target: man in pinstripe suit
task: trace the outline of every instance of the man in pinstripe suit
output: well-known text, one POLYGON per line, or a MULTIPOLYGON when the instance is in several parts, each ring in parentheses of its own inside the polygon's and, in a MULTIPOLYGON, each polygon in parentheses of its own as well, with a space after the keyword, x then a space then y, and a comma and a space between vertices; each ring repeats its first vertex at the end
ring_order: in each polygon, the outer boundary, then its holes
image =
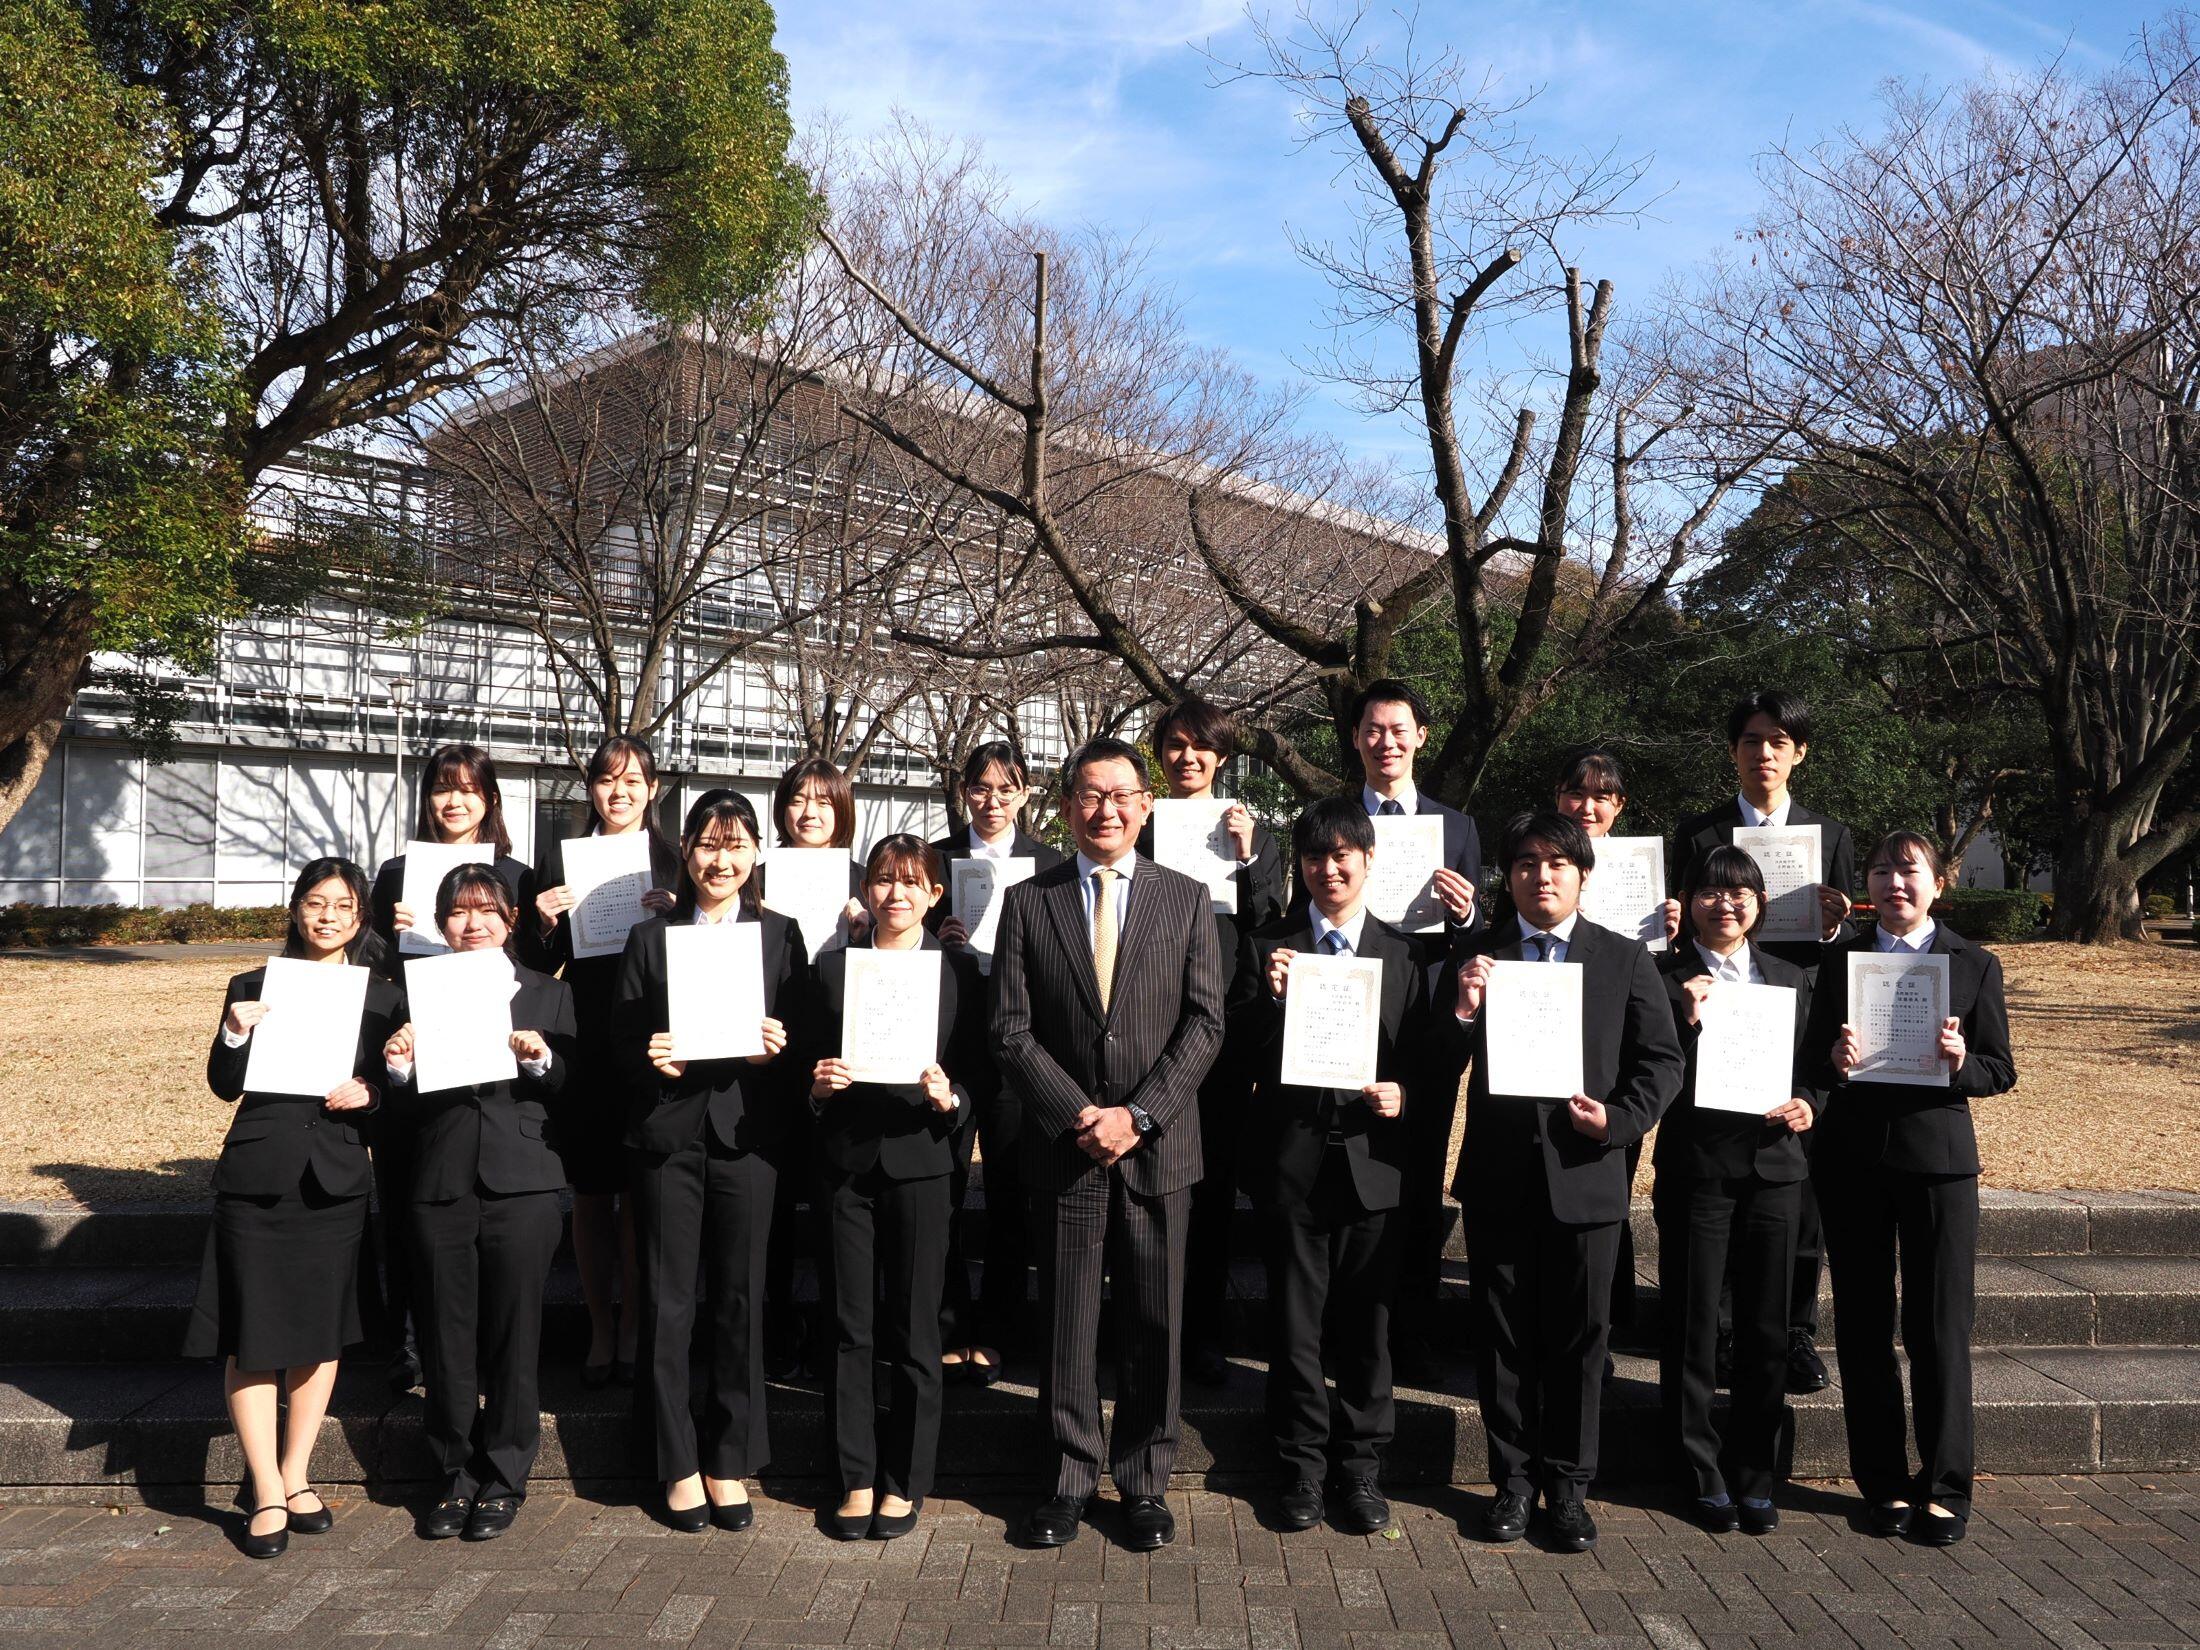
POLYGON ((1050 1338, 1042 1372, 1041 1403, 1061 1455, 1054 1492, 1030 1517, 1025 1536, 1035 1546, 1060 1546, 1074 1538, 1099 1478, 1103 1444, 1097 1342, 1103 1273, 1112 1268, 1118 1328, 1117 1402, 1109 1466, 1125 1504, 1129 1545, 1150 1551, 1173 1539, 1174 1522, 1163 1500, 1178 1438, 1180 1320, 1190 1191, 1202 1170, 1197 1092, 1223 1035, 1221 968, 1207 888, 1135 854, 1135 843, 1152 805, 1145 770, 1134 747, 1107 738, 1086 744, 1062 770, 1076 857, 1008 891, 995 950, 995 1028, 1002 1077, 1023 1104, 1023 1159, 1050 1338))

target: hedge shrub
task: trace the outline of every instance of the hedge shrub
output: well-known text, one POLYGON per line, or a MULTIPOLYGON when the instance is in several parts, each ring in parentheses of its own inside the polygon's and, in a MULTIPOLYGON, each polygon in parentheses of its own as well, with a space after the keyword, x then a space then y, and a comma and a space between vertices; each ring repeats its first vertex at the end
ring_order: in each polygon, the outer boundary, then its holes
POLYGON ((1945 921, 1956 933, 1977 942, 2012 941, 2036 937, 2046 917, 2046 904, 2038 893, 2026 890, 1950 889, 1933 906, 1935 921, 1945 921))
POLYGON ((115 904, 92 906, 53 906, 18 904, 0 907, 0 947, 33 947, 110 944, 199 943, 218 941, 280 941, 286 931, 287 907, 218 907, 202 903, 175 909, 129 907, 115 904))

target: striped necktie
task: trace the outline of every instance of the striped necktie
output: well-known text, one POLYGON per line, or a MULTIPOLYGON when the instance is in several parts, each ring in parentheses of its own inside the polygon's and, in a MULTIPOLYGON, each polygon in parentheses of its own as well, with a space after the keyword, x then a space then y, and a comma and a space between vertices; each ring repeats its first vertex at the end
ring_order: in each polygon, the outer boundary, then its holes
POLYGON ((1093 962, 1100 1000, 1104 1011, 1109 1007, 1118 940, 1116 907, 1112 889, 1119 872, 1113 867, 1099 866, 1093 872, 1096 893, 1093 926, 1093 962))

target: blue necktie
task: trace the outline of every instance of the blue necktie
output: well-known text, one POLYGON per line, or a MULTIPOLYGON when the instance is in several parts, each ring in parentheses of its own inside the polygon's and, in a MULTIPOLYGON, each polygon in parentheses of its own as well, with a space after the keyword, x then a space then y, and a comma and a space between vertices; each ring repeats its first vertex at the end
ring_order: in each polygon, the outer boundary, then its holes
POLYGON ((1548 961, 1551 955, 1552 945, 1551 936, 1539 933, 1528 937, 1527 944, 1534 949, 1530 961, 1541 962, 1548 961))
POLYGON ((1378 815, 1391 816, 1401 816, 1406 812, 1398 800, 1391 798, 1382 801, 1377 811, 1378 815))
POLYGON ((1350 953, 1351 949, 1349 941, 1341 929, 1332 929, 1323 937, 1323 946, 1330 955, 1342 955, 1350 953))

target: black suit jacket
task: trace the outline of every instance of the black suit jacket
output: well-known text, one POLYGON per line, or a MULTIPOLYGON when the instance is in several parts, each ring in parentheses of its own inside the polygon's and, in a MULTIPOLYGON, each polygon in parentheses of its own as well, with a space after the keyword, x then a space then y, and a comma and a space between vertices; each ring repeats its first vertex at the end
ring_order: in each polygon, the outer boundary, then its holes
MULTIPOLYGON (((1247 935, 1280 919, 1286 910, 1287 886, 1283 852, 1269 829, 1255 820, 1252 859, 1236 871, 1238 910, 1234 913, 1218 911, 1213 913, 1226 1002, 1230 999, 1247 935)), ((1152 858, 1154 828, 1150 819, 1137 838, 1136 850, 1143 858, 1152 858)))
POLYGON ((1848 1017, 1848 956, 1873 949, 1876 925, 1829 952, 1815 991, 1807 1044, 1813 1079, 1825 1088, 1826 1102, 1812 1149, 1814 1166, 1833 1171, 1883 1167, 1920 1174, 1975 1175, 1981 1170, 1969 1100, 2008 1092, 2016 1082, 2001 966, 1994 954, 1937 922, 1929 951, 1949 957, 1950 1012, 1961 1021, 1967 1047, 1965 1063, 1946 1089, 1841 1079, 1831 1064, 1832 1047, 1848 1017))
MULTIPOLYGON (((375 874, 370 894, 370 926, 386 948, 376 967, 388 978, 401 985, 404 956, 394 924, 394 909, 402 896, 407 855, 400 855, 385 860, 375 874)), ((516 936, 539 932, 539 918, 534 908, 537 887, 534 871, 514 855, 497 854, 492 867, 510 891, 519 915, 513 928, 516 936)), ((423 925, 433 925, 433 912, 415 912, 415 921, 423 925)))
MULTIPOLYGON (((1754 1175, 1769 1184, 1801 1182, 1809 1172, 1802 1138, 1783 1126, 1739 1113, 1695 1108, 1699 1027, 1688 1022, 1685 982, 1708 973, 1691 940, 1684 933, 1657 962, 1667 991, 1676 1032, 1686 1057, 1686 1074, 1679 1094, 1660 1122, 1653 1158, 1660 1187, 1672 1180, 1731 1179, 1754 1175)), ((1750 952, 1767 985, 1793 988, 1797 993, 1791 1093, 1809 1101, 1815 1114, 1823 1104, 1822 1093, 1810 1081, 1807 1055, 1811 984, 1804 971, 1751 943, 1750 952)))
POLYGON ((1597 1224, 1626 1219, 1631 1198, 1625 1148, 1642 1138, 1665 1111, 1680 1087, 1685 1065, 1664 988, 1651 955, 1639 942, 1579 919, 1565 960, 1583 966, 1583 1090, 1608 1108, 1607 1140, 1595 1142, 1573 1128, 1565 1103, 1489 1093, 1482 1017, 1462 1028, 1455 1017, 1457 971, 1465 959, 1486 953, 1503 961, 1523 958, 1517 921, 1478 934, 1444 970, 1432 998, 1432 1020, 1451 1054, 1447 1070, 1472 1062, 1466 1135, 1452 1189, 1473 1219, 1478 1207, 1515 1205, 1521 1175, 1542 1175, 1554 1219, 1565 1224, 1597 1224))
MULTIPOLYGON (((1240 1134, 1240 1178, 1249 1198, 1262 1207, 1304 1202, 1313 1188, 1333 1126, 1338 1131, 1361 1206, 1370 1211, 1397 1208, 1408 1151, 1405 1116, 1381 1118, 1357 1093, 1282 1084, 1280 1073, 1286 1004, 1270 995, 1265 982, 1270 959, 1278 949, 1306 955, 1317 950, 1310 921, 1281 919, 1247 937, 1240 968, 1237 1021, 1257 1084, 1240 1134)), ((1406 1110, 1426 1101, 1431 1080, 1442 1082, 1427 1066, 1426 979, 1406 935, 1369 914, 1364 920, 1356 955, 1382 962, 1383 980, 1377 1077, 1402 1085, 1406 1110)))
MULTIPOLYGON (((951 909, 952 881, 951 866, 954 860, 972 857, 971 829, 967 823, 953 828, 947 835, 930 843, 942 860, 947 895, 925 917, 927 930, 936 933, 947 918, 957 914, 951 909)), ((1028 833, 1019 825, 1012 834, 1012 857, 1031 857, 1035 876, 1064 864, 1064 855, 1057 849, 1028 833)))
MULTIPOLYGON (((1674 837, 1675 862, 1668 884, 1677 890, 1696 854, 1713 846, 1730 845, 1743 822, 1739 798, 1729 796, 1721 805, 1681 820, 1674 837)), ((1854 843, 1847 827, 1839 821, 1814 813, 1792 799, 1787 823, 1791 826, 1818 825, 1821 829, 1821 883, 1853 896, 1857 886, 1854 843)), ((1843 943, 1853 931, 1845 922, 1832 941, 1768 941, 1761 949, 1812 974, 1830 953, 1829 947, 1843 943)))
POLYGON ((551 1053, 551 1066, 540 1080, 522 1070, 517 1080, 421 1093, 411 1080, 391 1094, 391 1106, 415 1128, 415 1170, 409 1196, 413 1202, 443 1202, 469 1194, 478 1186, 497 1195, 555 1191, 565 1184, 565 1171, 546 1138, 547 1101, 566 1088, 577 1037, 571 993, 564 982, 520 966, 516 971, 519 987, 511 1002, 512 1029, 540 1031, 551 1053))
POLYGON ((1075 1119, 1086 1105, 1143 1107, 1160 1131, 1134 1148, 1118 1165, 1130 1190, 1148 1198, 1190 1187, 1203 1172, 1197 1091, 1220 1046, 1223 1020, 1222 973, 1206 886, 1141 858, 1131 875, 1109 1006, 1102 1010, 1091 955, 1090 931, 1076 861, 1066 861, 1007 891, 994 966, 994 1041, 1004 1083, 1021 1100, 1026 1183, 1046 1191, 1064 1190, 1097 1167, 1074 1140, 1075 1119))
MULTIPOLYGON (((370 1162, 359 1130, 365 1112, 328 1113, 319 1097, 246 1093, 244 1086, 251 1040, 233 1049, 224 1045, 219 1021, 206 1065, 208 1086, 219 1099, 240 1102, 216 1164, 212 1184, 215 1193, 271 1197, 297 1189, 309 1165, 321 1190, 338 1198, 365 1194, 370 1182, 370 1162)), ((407 1016, 402 991, 378 976, 369 979, 352 1072, 379 1096, 388 1087, 381 1049, 407 1016)), ((232 1003, 260 1000, 265 980, 265 967, 238 974, 229 983, 222 1011, 223 1022, 232 1003)))
MULTIPOLYGON (((938 1027, 938 1062, 964 1094, 964 1105, 949 1114, 935 1111, 918 1085, 856 1083, 818 1103, 817 1147, 830 1167, 850 1176, 876 1168, 891 1181, 919 1180, 945 1175, 953 1168, 953 1133, 970 1122, 970 1113, 990 1103, 999 1086, 990 1049, 990 1008, 985 981, 972 954, 959 948, 944 948, 928 933, 921 947, 942 959, 938 1027)), ((869 947, 868 937, 860 945, 826 952, 818 959, 818 1043, 810 1059, 838 1057, 843 1047, 841 1033, 849 950, 869 947)))
POLYGON ((724 1147, 751 1151, 775 1145, 787 1128, 814 1059, 816 988, 795 921, 769 909, 759 912, 766 1016, 781 1020, 789 1042, 776 1059, 761 1065, 742 1059, 690 1061, 679 1078, 667 1078, 648 1060, 647 1045, 652 1034, 669 1030, 665 933, 670 923, 690 920, 680 915, 650 918, 632 929, 622 959, 611 1015, 613 1047, 632 1104, 626 1144, 647 1152, 672 1152, 696 1141, 706 1126, 724 1147))

